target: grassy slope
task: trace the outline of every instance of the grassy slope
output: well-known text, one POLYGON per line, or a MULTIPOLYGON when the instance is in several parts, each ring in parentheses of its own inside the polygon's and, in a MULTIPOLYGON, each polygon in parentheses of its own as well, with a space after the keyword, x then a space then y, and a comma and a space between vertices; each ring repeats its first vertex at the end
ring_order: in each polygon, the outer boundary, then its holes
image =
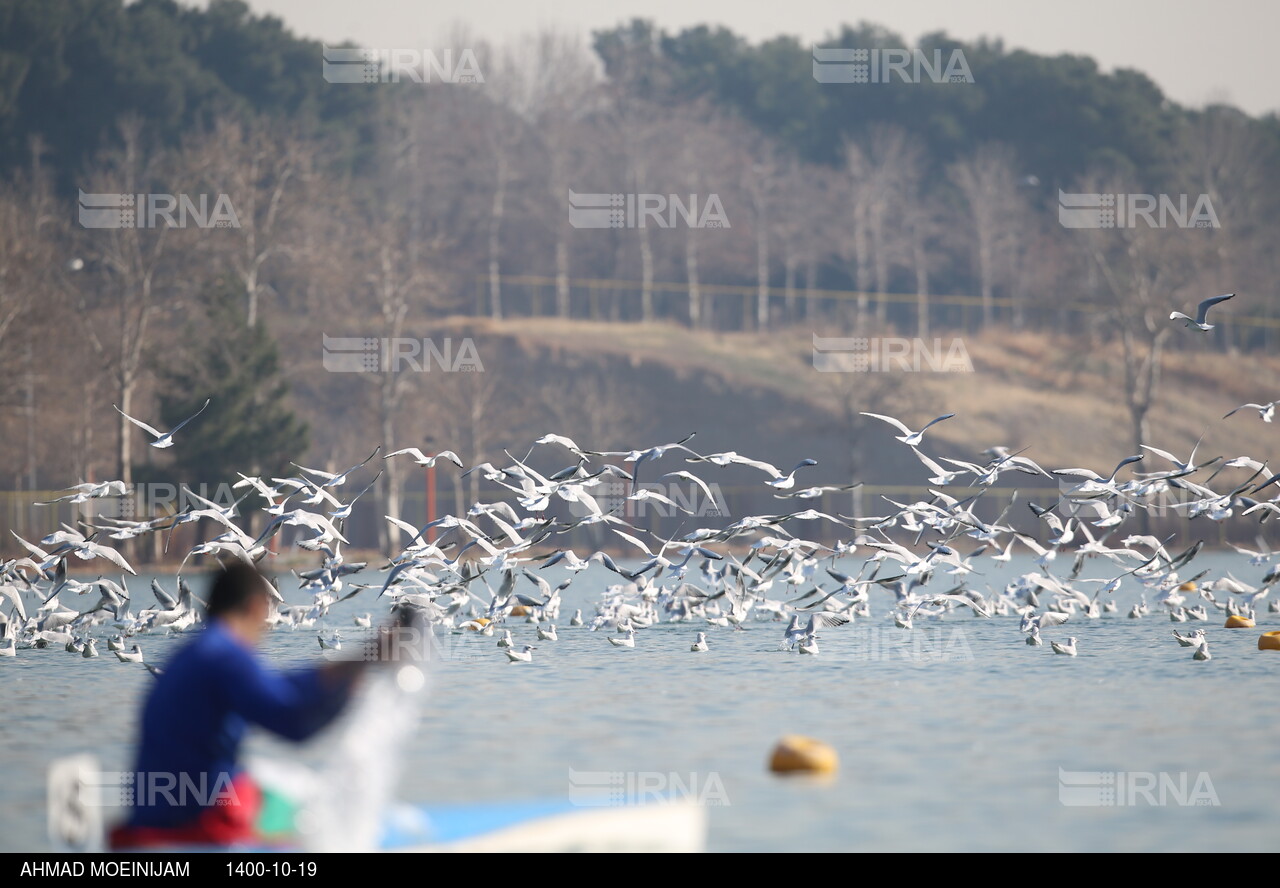
MULTIPOLYGON (((1124 402, 1122 353, 1118 343, 1100 345, 1069 337, 1001 330, 964 338, 975 373, 913 373, 903 380, 905 391, 958 416, 929 433, 940 451, 972 454, 990 444, 1029 448, 1027 454, 1049 466, 1109 467, 1133 450, 1128 412, 1124 402)), ((811 365, 811 343, 808 331, 782 331, 763 336, 747 333, 702 333, 671 325, 608 324, 550 319, 521 319, 502 322, 465 323, 473 332, 513 337, 526 345, 556 351, 626 356, 633 365, 653 362, 681 376, 708 374, 722 378, 728 389, 771 390, 837 416, 839 405, 832 386, 834 374, 817 373, 811 365)), ((1151 417, 1152 443, 1185 457, 1201 433, 1207 432, 1201 453, 1269 459, 1280 423, 1266 425, 1250 410, 1223 421, 1226 411, 1246 401, 1265 401, 1280 396, 1280 356, 1252 354, 1241 356, 1186 350, 1190 334, 1179 329, 1166 348, 1163 377, 1151 417)), ((904 415, 909 424, 927 417, 904 415)))

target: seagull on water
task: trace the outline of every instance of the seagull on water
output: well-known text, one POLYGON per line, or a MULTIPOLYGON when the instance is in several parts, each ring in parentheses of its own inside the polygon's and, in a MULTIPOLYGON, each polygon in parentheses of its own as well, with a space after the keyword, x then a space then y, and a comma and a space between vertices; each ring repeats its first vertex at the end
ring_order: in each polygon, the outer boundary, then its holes
POLYGON ((800 626, 798 615, 793 615, 790 624, 785 632, 782 647, 789 649, 806 637, 813 636, 820 627, 838 627, 851 622, 850 618, 830 611, 821 611, 811 615, 810 619, 804 627, 800 626))
POLYGON ((570 621, 570 627, 580 627, 584 625, 584 621, 582 617, 582 611, 579 609, 575 610, 574 614, 570 621))
POLYGON ((537 635, 538 639, 543 640, 557 641, 558 639, 555 625, 553 624, 545 628, 540 625, 537 629, 537 635))
POLYGON ((322 635, 318 634, 317 638, 319 645, 322 650, 342 650, 341 634, 336 633, 327 639, 322 635))
POLYGON ((707 652, 709 648, 706 638, 706 632, 698 632, 697 634, 696 641, 691 645, 690 652, 707 652))
POLYGON ((1073 657, 1077 655, 1076 644, 1076 637, 1069 637, 1065 643, 1055 642, 1051 642, 1051 647, 1054 653, 1073 657))
POLYGON ((510 649, 514 647, 512 636, 510 630, 504 630, 502 636, 498 641, 497 646, 501 648, 510 649))
POLYGON ((635 629, 629 627, 626 631, 626 635, 621 638, 610 636, 608 640, 610 644, 619 647, 635 648, 635 629))
POLYGON ((809 634, 801 638, 797 646, 799 653, 803 655, 817 655, 819 651, 816 635, 809 634))
POLYGON ((1173 636, 1182 647, 1198 647, 1205 639, 1205 631, 1202 629, 1198 629, 1186 636, 1180 634, 1174 629, 1173 636))
POLYGON ((1195 319, 1178 311, 1171 312, 1169 320, 1184 320, 1187 327, 1194 327, 1203 332, 1207 332, 1213 329, 1214 325, 1206 323, 1209 309, 1215 305, 1233 298, 1235 294, 1231 293, 1204 299, 1198 305, 1195 319))
POLYGON ((1043 644, 1038 626, 1032 625, 1030 632, 1025 640, 1025 643, 1030 646, 1039 646, 1043 644))
POLYGON ((511 648, 503 650, 510 662, 531 662, 532 658, 532 651, 536 649, 533 645, 525 645, 521 651, 517 651, 511 648))
POLYGON ((139 645, 135 643, 131 651, 116 650, 113 652, 120 662, 144 663, 143 653, 139 645))
POLYGON ((1207 640, 1203 640, 1193 655, 1193 659, 1197 661, 1206 661, 1211 659, 1212 657, 1209 651, 1207 640))

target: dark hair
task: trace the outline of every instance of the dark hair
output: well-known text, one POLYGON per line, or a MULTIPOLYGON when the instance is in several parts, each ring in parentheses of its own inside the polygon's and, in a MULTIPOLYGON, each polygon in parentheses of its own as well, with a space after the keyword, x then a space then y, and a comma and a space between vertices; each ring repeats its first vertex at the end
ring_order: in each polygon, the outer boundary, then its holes
POLYGON ((206 609, 206 618, 215 619, 229 613, 243 612, 255 597, 269 595, 269 587, 266 578, 251 565, 243 562, 236 562, 219 570, 213 576, 206 609))

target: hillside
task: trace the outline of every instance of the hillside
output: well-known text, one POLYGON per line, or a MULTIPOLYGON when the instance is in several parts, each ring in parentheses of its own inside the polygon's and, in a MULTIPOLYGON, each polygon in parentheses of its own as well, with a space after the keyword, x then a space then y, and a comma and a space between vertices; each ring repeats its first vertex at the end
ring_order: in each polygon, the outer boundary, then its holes
MULTIPOLYGON (((793 445, 790 453, 757 453, 780 462, 807 455, 801 429, 808 425, 814 438, 823 439, 840 426, 842 396, 848 393, 857 409, 878 409, 858 393, 883 384, 880 377, 893 375, 901 386, 884 407, 925 406, 923 411, 907 409, 898 414, 907 424, 932 418, 931 409, 958 414, 929 433, 929 452, 969 459, 991 444, 1028 449, 1026 454, 1049 467, 1082 466, 1105 470, 1134 449, 1123 389, 1123 357, 1119 344, 1099 345, 1078 338, 999 329, 963 339, 975 372, 817 373, 812 364, 812 342, 807 331, 777 331, 764 336, 747 333, 700 332, 673 325, 606 324, 548 319, 522 319, 508 322, 451 321, 481 337, 512 338, 531 359, 561 364, 570 354, 575 365, 594 360, 606 371, 621 361, 633 373, 656 384, 647 390, 654 400, 644 411, 665 411, 652 418, 671 433, 686 431, 681 403, 724 400, 735 406, 721 417, 730 427, 704 423, 699 437, 722 439, 727 446, 750 454, 753 444, 779 434, 793 445)), ((1280 356, 1251 354, 1245 357, 1178 348, 1188 338, 1175 336, 1166 350, 1162 382, 1151 417, 1152 443, 1185 457, 1203 432, 1202 453, 1269 458, 1276 430, 1249 410, 1223 421, 1225 412, 1247 401, 1268 401, 1280 391, 1280 356)), ((920 476, 915 470, 908 476, 875 478, 878 483, 918 483, 920 476)))

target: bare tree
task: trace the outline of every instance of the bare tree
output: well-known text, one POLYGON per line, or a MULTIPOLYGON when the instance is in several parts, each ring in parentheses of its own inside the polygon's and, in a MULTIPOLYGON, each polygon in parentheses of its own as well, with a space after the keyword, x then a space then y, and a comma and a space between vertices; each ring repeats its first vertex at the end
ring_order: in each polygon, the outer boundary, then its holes
POLYGON ((264 122, 245 123, 225 118, 218 120, 210 132, 188 141, 184 151, 193 174, 208 183, 213 190, 228 195, 237 213, 236 244, 228 244, 228 263, 245 291, 247 323, 252 326, 258 322, 259 303, 264 290, 264 265, 290 253, 290 236, 300 192, 311 173, 314 148, 291 134, 264 122))
MULTIPOLYGON (((175 232, 166 225, 154 227, 123 226, 88 231, 83 239, 86 254, 95 267, 92 296, 80 287, 77 317, 86 320, 85 334, 94 349, 106 361, 115 381, 119 408, 124 414, 133 412, 135 395, 143 372, 143 361, 159 308, 157 295, 161 287, 167 250, 175 232)), ((148 194, 162 154, 147 151, 141 141, 141 123, 131 118, 120 125, 121 145, 101 156, 88 176, 91 193, 148 194)), ((137 429, 121 415, 118 419, 117 477, 127 485, 132 483, 133 443, 137 429)))
MULTIPOLYGON (((1250 286, 1269 287, 1273 276, 1267 266, 1275 260, 1271 227, 1267 221, 1279 206, 1268 180, 1265 160, 1268 150, 1252 121, 1240 111, 1229 107, 1210 107, 1201 112, 1178 135, 1173 162, 1193 201, 1202 194, 1207 196, 1221 227, 1217 229, 1202 229, 1197 232, 1214 245, 1205 257, 1219 280, 1232 282, 1229 286, 1238 290, 1250 286)), ((1215 335, 1222 338, 1229 331, 1219 328, 1215 335)))
POLYGON ((768 329, 770 316, 769 294, 770 290, 770 228, 774 221, 774 203, 781 188, 782 166, 772 145, 767 141, 761 140, 752 153, 746 175, 745 189, 752 212, 754 235, 756 297, 755 328, 762 332, 768 329))
POLYGON ((570 227, 565 209, 571 174, 579 167, 588 141, 587 117, 601 109, 602 99, 599 67, 577 35, 553 30, 545 30, 522 43, 518 56, 521 65, 528 73, 526 78, 528 95, 525 105, 529 124, 540 140, 545 159, 546 193, 544 216, 554 238, 554 269, 557 315, 566 318, 570 315, 570 227))
POLYGON ((49 344, 55 332, 41 321, 58 311, 58 305, 48 298, 56 292, 69 256, 59 255, 67 246, 63 208, 55 202, 50 178, 43 164, 43 142, 32 139, 30 168, 13 182, 0 185, 0 372, 17 383, 0 395, 0 409, 15 409, 22 418, 23 434, 3 437, 23 442, 21 479, 28 489, 35 489, 40 461, 37 427, 41 417, 38 405, 43 354, 37 355, 37 347, 49 344), (16 395, 21 403, 9 402, 16 395))
MULTIPOLYGON (((1132 442, 1135 449, 1150 441, 1149 415, 1159 393, 1164 347, 1175 329, 1168 318, 1169 304, 1198 301, 1196 267, 1205 247, 1203 232, 1159 229, 1143 225, 1128 227, 1076 231, 1105 292, 1098 295, 1097 302, 1118 331, 1123 350, 1125 403, 1130 415, 1132 442)), ((1098 193, 1124 193, 1125 188, 1111 182, 1103 186, 1095 180, 1084 184, 1080 190, 1098 193)))
POLYGON ((963 195, 969 212, 984 325, 990 325, 994 319, 994 291, 1002 251, 1012 248, 1016 237, 1018 221, 1014 212, 1018 199, 1016 162, 1012 150, 1005 145, 987 144, 979 147, 974 153, 951 166, 947 173, 963 195))
POLYGON ((841 253, 846 262, 853 262, 854 287, 857 292, 857 309, 854 323, 855 329, 861 329, 867 308, 867 293, 870 287, 871 275, 869 234, 871 198, 869 183, 871 179, 870 163, 864 151, 854 142, 846 141, 843 151, 844 165, 850 197, 849 218, 846 230, 848 235, 841 245, 841 253))

